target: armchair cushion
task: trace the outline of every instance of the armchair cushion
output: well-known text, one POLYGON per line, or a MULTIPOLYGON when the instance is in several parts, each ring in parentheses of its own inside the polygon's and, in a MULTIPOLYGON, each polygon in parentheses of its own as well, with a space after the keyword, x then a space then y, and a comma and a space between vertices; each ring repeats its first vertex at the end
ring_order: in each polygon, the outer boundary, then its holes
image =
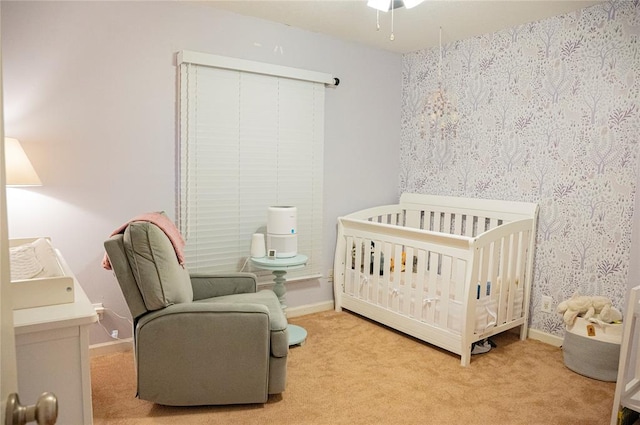
POLYGON ((150 222, 138 221, 129 224, 124 233, 123 243, 128 260, 147 309, 151 311, 156 310, 175 304, 193 301, 193 291, 188 271, 178 263, 175 250, 170 241, 162 230, 150 222))

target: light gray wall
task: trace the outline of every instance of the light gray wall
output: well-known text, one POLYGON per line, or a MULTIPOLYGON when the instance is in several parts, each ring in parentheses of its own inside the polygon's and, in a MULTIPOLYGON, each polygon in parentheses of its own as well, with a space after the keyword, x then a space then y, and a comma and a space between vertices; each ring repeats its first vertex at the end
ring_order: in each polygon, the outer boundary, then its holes
MULTIPOLYGON (((129 315, 113 274, 101 269, 102 243, 115 227, 141 212, 164 209, 175 218, 176 108, 176 51, 193 50, 330 73, 342 79, 338 88, 327 88, 325 144, 325 209, 324 271, 332 267, 337 216, 369 206, 396 202, 398 186, 401 80, 401 56, 348 43, 314 33, 225 12, 195 3, 163 2, 1 2, 6 135, 20 139, 45 185, 39 188, 8 190, 9 237, 51 236, 54 245, 60 249, 92 302, 101 302, 116 313, 129 315)), ((293 307, 333 300, 332 285, 321 279, 288 285, 288 305, 293 307)), ((109 330, 118 328, 122 337, 130 336, 129 324, 108 311, 103 322, 109 330)), ((91 344, 110 340, 96 325, 91 334, 91 344)))

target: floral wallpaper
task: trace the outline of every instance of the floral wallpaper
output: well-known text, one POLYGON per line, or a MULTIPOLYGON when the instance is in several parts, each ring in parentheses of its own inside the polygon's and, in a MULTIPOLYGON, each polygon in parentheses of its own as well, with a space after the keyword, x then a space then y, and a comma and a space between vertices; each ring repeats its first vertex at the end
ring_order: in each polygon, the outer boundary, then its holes
POLYGON ((411 192, 535 202, 540 205, 530 327, 562 337, 564 330, 560 315, 540 312, 541 295, 551 295, 555 305, 573 294, 608 296, 623 311, 626 291, 640 135, 640 1, 607 1, 580 11, 409 54, 403 55, 403 78, 400 192, 411 192))

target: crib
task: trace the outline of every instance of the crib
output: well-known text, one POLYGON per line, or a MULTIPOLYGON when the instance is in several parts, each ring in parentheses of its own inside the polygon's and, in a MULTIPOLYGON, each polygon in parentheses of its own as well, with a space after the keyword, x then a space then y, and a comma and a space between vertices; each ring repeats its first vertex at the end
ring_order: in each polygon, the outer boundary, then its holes
POLYGON ((461 366, 469 366, 471 359, 472 344, 513 328, 520 327, 520 339, 526 340, 538 209, 537 204, 529 203, 405 193, 401 196, 399 204, 370 208, 339 218, 334 267, 335 311, 348 310, 461 356, 461 366))

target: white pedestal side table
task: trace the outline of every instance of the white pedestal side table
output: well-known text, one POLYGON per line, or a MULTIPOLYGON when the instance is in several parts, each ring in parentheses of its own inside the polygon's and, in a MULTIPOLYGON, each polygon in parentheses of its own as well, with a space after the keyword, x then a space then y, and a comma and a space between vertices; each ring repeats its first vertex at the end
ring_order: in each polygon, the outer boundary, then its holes
MULTIPOLYGON (((273 259, 266 257, 255 258, 251 257, 252 264, 258 268, 271 271, 274 276, 274 284, 273 291, 277 296, 286 315, 286 297, 285 276, 288 270, 296 269, 304 267, 308 260, 306 255, 299 254, 289 258, 277 258, 273 259)), ((300 326, 289 324, 287 329, 289 334, 289 346, 298 345, 302 344, 306 339, 307 335, 307 331, 300 326)))

